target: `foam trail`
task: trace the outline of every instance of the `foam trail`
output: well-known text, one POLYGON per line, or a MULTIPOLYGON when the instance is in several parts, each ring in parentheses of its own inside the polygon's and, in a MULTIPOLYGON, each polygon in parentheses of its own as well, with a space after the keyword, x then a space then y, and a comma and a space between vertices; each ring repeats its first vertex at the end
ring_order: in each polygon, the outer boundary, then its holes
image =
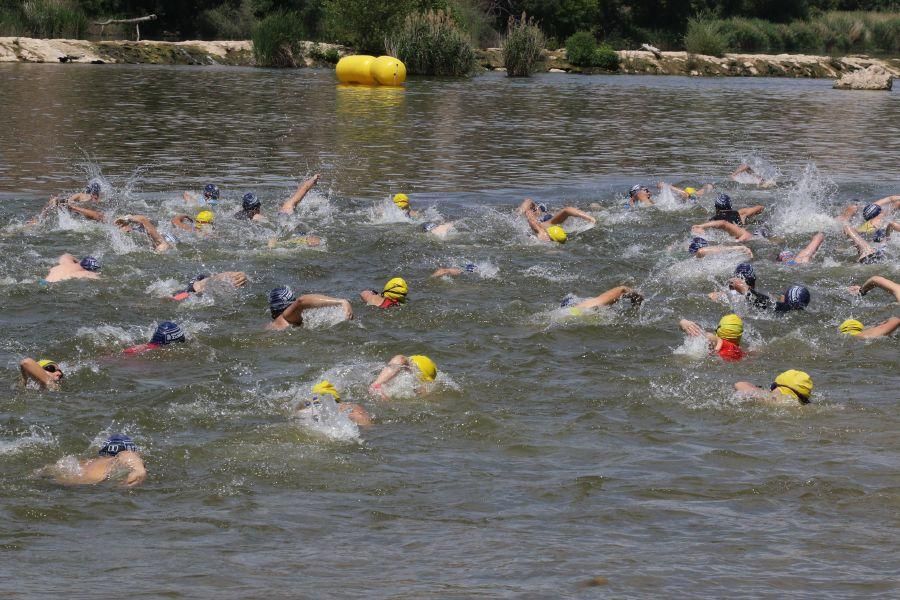
POLYGON ((28 432, 15 439, 9 440, 0 440, 0 455, 5 455, 14 454, 32 447, 46 448, 48 446, 55 446, 57 442, 54 436, 48 431, 36 426, 31 426, 28 432))
POLYGON ((682 344, 674 349, 672 354, 684 356, 697 360, 703 360, 709 353, 709 347, 707 339, 703 337, 687 336, 682 344))

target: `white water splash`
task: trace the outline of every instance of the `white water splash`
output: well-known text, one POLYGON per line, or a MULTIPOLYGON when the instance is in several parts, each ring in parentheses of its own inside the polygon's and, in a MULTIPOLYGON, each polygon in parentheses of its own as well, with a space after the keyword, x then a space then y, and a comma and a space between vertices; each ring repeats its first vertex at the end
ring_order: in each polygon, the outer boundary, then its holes
POLYGON ((675 355, 685 356, 697 360, 701 360, 705 358, 709 355, 709 342, 705 336, 686 336, 682 344, 671 351, 675 355))
POLYGON ((831 214, 834 210, 833 203, 838 187, 828 178, 819 172, 815 164, 808 162, 801 176, 794 185, 787 190, 786 197, 774 207, 768 222, 774 231, 788 233, 809 233, 829 229, 836 229, 838 224, 831 214))
POLYGON ((15 454, 33 447, 45 448, 49 446, 56 446, 57 442, 55 436, 46 429, 34 425, 29 428, 28 433, 23 433, 19 437, 9 440, 0 440, 0 455, 6 455, 15 454))
POLYGON ((327 307, 319 308, 303 311, 303 324, 305 328, 312 329, 324 329, 330 327, 347 320, 343 308, 339 306, 331 306, 327 307))
POLYGON ((301 399, 294 413, 294 419, 308 430, 332 440, 341 441, 358 441, 360 437, 359 427, 352 421, 346 413, 340 410, 337 403, 329 397, 320 397, 318 401, 312 402, 307 406, 309 400, 301 399))

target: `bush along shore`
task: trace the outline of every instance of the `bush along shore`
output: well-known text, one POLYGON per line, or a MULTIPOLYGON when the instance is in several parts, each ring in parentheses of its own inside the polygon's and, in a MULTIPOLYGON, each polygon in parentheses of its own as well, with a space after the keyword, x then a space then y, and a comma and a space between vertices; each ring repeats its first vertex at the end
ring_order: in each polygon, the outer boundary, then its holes
MULTIPOLYGON (((681 52, 659 52, 627 50, 614 51, 619 60, 596 61, 600 66, 574 66, 568 62, 565 48, 555 51, 543 50, 536 72, 617 73, 665 75, 709 76, 833 78, 874 65, 900 79, 900 58, 877 59, 861 55, 840 57, 793 54, 725 54, 719 57, 681 52)), ((252 41, 195 41, 173 42, 151 41, 120 41, 50 40, 15 37, 0 38, 0 62, 129 64, 210 65, 256 66, 252 41)), ((292 43, 289 66, 304 67, 331 67, 339 57, 354 53, 349 47, 332 44, 309 42, 292 43)), ((499 47, 475 51, 475 63, 485 70, 501 70, 505 68, 503 51, 499 47)))

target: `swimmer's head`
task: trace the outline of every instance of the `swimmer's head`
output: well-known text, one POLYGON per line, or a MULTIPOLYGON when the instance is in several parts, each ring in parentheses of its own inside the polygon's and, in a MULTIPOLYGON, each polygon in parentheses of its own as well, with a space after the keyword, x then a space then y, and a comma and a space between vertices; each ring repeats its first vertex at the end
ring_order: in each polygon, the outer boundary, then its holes
POLYGON ((719 322, 716 331, 716 335, 720 338, 734 342, 736 344, 740 344, 743 331, 743 323, 741 318, 735 314, 730 314, 722 317, 719 322))
POLYGON ((128 451, 137 452, 138 448, 134 442, 129 436, 122 434, 114 434, 107 439, 102 445, 98 453, 101 456, 115 457, 119 452, 128 451))
POLYGON ((101 191, 101 187, 99 182, 95 181, 90 181, 85 189, 85 192, 93 197, 99 197, 101 191))
POLYGON ((419 373, 419 378, 423 381, 429 382, 435 380, 437 373, 437 366, 429 357, 422 355, 413 355, 408 357, 410 362, 411 362, 417 366, 419 373))
POLYGON ((42 359, 38 361, 38 365, 44 370, 50 373, 60 373, 59 377, 62 379, 63 373, 59 367, 56 362, 50 359, 42 359))
POLYGON ((786 304, 793 309, 805 309, 808 305, 811 299, 809 290, 803 286, 795 285, 790 287, 786 290, 784 295, 786 304))
POLYGON ((863 323, 857 320, 853 319, 846 319, 839 327, 840 333, 844 334, 853 335, 853 336, 857 335, 863 331, 864 327, 863 323))
POLYGON ((340 396, 334 385, 327 380, 322 380, 312 388, 312 393, 319 395, 330 394, 336 402, 340 402, 340 396))
POLYGON ((422 226, 423 231, 427 233, 428 232, 429 232, 438 226, 438 224, 437 223, 427 222, 429 223, 424 223, 422 226))
POLYGON ((261 208, 261 203, 257 196, 251 192, 247 192, 242 198, 242 209, 247 212, 258 210, 261 208))
POLYGON ((88 271, 95 272, 99 272, 101 269, 101 264, 97 258, 90 256, 86 256, 79 263, 82 268, 88 271))
POLYGON ((640 184, 636 184, 631 187, 629 191, 629 197, 633 199, 639 196, 640 193, 646 193, 648 197, 651 195, 649 188, 640 184))
POLYGON ((389 280, 384 286, 381 295, 386 298, 402 303, 405 302, 408 294, 408 286, 405 280, 399 277, 396 277, 389 280))
POLYGON ((272 319, 276 319, 285 310, 296 300, 293 290, 288 286, 280 286, 271 290, 269 296, 269 304, 272 319))
POLYGON ((771 237, 771 230, 765 226, 761 226, 753 230, 753 235, 760 237, 767 238, 771 237))
POLYGON ((560 303, 560 308, 565 308, 569 307, 573 305, 578 301, 575 295, 570 293, 564 296, 560 303))
POLYGON ((805 372, 797 370, 788 370, 777 376, 771 386, 772 390, 779 389, 782 393, 791 392, 786 394, 794 397, 802 403, 807 405, 813 388, 813 383, 810 376, 805 372))
POLYGON ((191 292, 195 292, 194 286, 197 282, 201 281, 210 277, 210 274, 206 273, 200 273, 195 276, 189 280, 188 288, 187 289, 191 292))
POLYGON ((702 248, 709 246, 708 242, 705 238, 701 237, 694 237, 691 241, 688 249, 690 254, 695 254, 702 248))
POLYGON ((219 199, 220 191, 217 185, 209 183, 204 186, 203 194, 204 198, 208 201, 216 201, 219 199))
POLYGON ((882 211, 882 209, 880 205, 872 203, 867 205, 863 208, 862 214, 865 221, 868 221, 873 219, 880 215, 882 211))
POLYGON ((737 265, 734 271, 734 276, 743 279, 747 284, 751 288, 755 287, 755 272, 752 264, 745 262, 737 265))
POLYGON ((462 268, 465 272, 471 273, 476 272, 478 268, 476 264, 472 263, 465 263, 462 268))
POLYGON ((215 218, 214 212, 208 210, 204 210, 197 214, 195 218, 195 225, 199 226, 203 226, 212 224, 215 218))
POLYGON ((784 250, 779 253, 778 258, 778 262, 791 263, 795 258, 795 253, 790 250, 784 250))
POLYGON ((178 324, 170 321, 164 321, 159 324, 154 333, 150 341, 151 344, 162 345, 167 345, 173 343, 182 343, 186 341, 185 332, 178 324))
POLYGON ((407 195, 402 193, 398 193, 393 196, 392 200, 395 205, 401 210, 406 211, 409 209, 409 199, 407 195))
POLYGON ((720 193, 716 199, 714 205, 716 210, 732 210, 732 205, 730 196, 724 193, 720 193))
POLYGON ((685 189, 684 187, 684 192, 690 196, 694 196, 695 195, 697 190, 695 188, 691 187, 686 187, 685 189))
POLYGON ((551 240, 561 244, 565 243, 568 237, 566 232, 561 226, 553 225, 548 227, 546 231, 551 240))

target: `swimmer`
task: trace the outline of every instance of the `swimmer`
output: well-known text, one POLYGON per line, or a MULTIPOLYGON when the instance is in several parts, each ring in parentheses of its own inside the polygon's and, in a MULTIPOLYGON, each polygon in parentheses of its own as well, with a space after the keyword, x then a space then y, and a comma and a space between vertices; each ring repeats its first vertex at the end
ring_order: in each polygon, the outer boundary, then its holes
POLYGON ((724 231, 734 238, 735 241, 740 242, 750 241, 759 237, 768 238, 770 234, 769 230, 764 227, 758 228, 752 233, 740 226, 724 220, 713 220, 701 224, 693 225, 691 229, 692 234, 698 236, 704 235, 706 229, 716 229, 724 231))
POLYGON ((321 403, 320 397, 323 398, 327 395, 331 395, 338 409, 341 413, 345 413, 350 420, 359 426, 368 426, 372 425, 371 415, 360 405, 353 403, 342 402, 338 391, 329 381, 323 380, 315 385, 312 389, 313 396, 307 400, 301 401, 299 405, 294 409, 297 414, 302 415, 306 412, 314 411, 321 403))
POLYGON ((566 242, 568 236, 566 232, 561 226, 570 216, 587 221, 592 224, 597 223, 595 218, 573 207, 566 207, 551 216, 548 209, 542 204, 538 204, 530 199, 525 199, 516 211, 524 215, 537 238, 542 241, 553 241, 561 244, 566 242))
POLYGON ((786 312, 794 310, 804 310, 812 299, 809 291, 805 286, 795 285, 786 288, 785 293, 776 300, 764 293, 757 291, 740 278, 736 277, 729 280, 729 285, 732 289, 745 296, 746 300, 754 307, 763 310, 774 309, 775 312, 786 312))
POLYGON ((171 296, 172 300, 179 301, 186 300, 193 294, 201 295, 206 289, 211 282, 219 281, 237 288, 245 286, 248 280, 246 273, 242 272, 224 272, 215 274, 202 273, 197 275, 190 280, 186 288, 177 292, 171 296))
POLYGON ((743 262, 736 266, 732 277, 728 283, 729 290, 728 294, 721 292, 713 292, 707 295, 711 300, 728 303, 730 293, 740 296, 746 294, 746 291, 755 287, 756 280, 754 267, 751 263, 743 262), (736 289, 733 279, 738 279, 738 287, 742 283, 746 285, 747 290, 741 292, 736 289))
POLYGON ((42 475, 52 475, 57 482, 64 485, 91 485, 100 483, 126 473, 123 483, 125 487, 134 487, 145 481, 147 473, 138 448, 130 437, 122 434, 114 434, 103 443, 96 458, 78 460, 78 468, 71 468, 62 461, 37 471, 42 475))
POLYGON ((320 294, 307 294, 296 297, 292 289, 286 285, 272 289, 269 295, 269 304, 272 322, 267 325, 266 329, 279 331, 293 327, 299 327, 303 326, 302 314, 305 310, 335 306, 343 307, 345 317, 349 320, 353 318, 352 308, 349 300, 331 297, 320 294))
POLYGON ((218 204, 220 193, 218 186, 210 183, 205 185, 201 197, 191 192, 183 192, 183 199, 186 203, 193 204, 203 204, 213 206, 218 204))
POLYGON ((150 241, 155 252, 160 253, 164 252, 172 248, 177 241, 173 236, 166 234, 160 234, 153 222, 148 217, 141 215, 124 215, 126 216, 115 219, 114 224, 124 233, 142 233, 146 234, 150 241))
POLYGON ((633 207, 643 205, 651 206, 655 204, 651 197, 652 195, 650 190, 648 187, 637 184, 631 187, 628 194, 629 196, 626 206, 633 208, 633 207))
POLYGON ((55 195, 50 198, 48 202, 38 215, 26 222, 30 225, 34 225, 42 221, 50 211, 62 207, 66 207, 71 203, 73 204, 87 202, 92 202, 96 203, 100 201, 101 185, 96 181, 90 181, 83 193, 76 193, 61 199, 55 195))
POLYGON ((792 369, 784 372, 776 377, 769 391, 745 381, 736 382, 734 386, 736 391, 750 396, 765 402, 779 404, 796 401, 802 405, 809 404, 813 387, 813 383, 809 375, 805 372, 792 369))
POLYGON ((72 279, 100 279, 101 264, 97 259, 91 256, 87 256, 79 261, 70 254, 64 254, 58 258, 58 264, 50 269, 49 273, 40 283, 52 283, 72 279))
POLYGON ((745 224, 747 219, 761 213, 765 208, 761 205, 756 205, 735 210, 733 209, 730 196, 724 193, 719 193, 714 203, 715 213, 712 220, 721 220, 742 226, 745 224))
POLYGON ((478 267, 473 263, 466 263, 460 267, 445 267, 439 268, 431 274, 431 278, 442 277, 455 277, 463 274, 474 273, 478 271, 478 267))
POLYGON ((701 197, 707 193, 713 191, 714 188, 712 184, 706 184, 699 189, 691 187, 679 188, 673 185, 663 182, 659 182, 656 187, 660 190, 667 186, 679 199, 685 202, 695 202, 701 197))
POLYGON ((210 228, 215 220, 215 216, 213 211, 205 210, 198 213, 195 218, 182 214, 177 215, 171 219, 171 224, 175 227, 184 231, 194 233, 199 233, 207 236, 210 232, 210 228))
POLYGON ((403 355, 395 355, 382 370, 375 380, 369 387, 369 392, 384 399, 388 399, 388 395, 383 391, 383 385, 396 377, 400 372, 405 371, 414 373, 423 385, 416 388, 416 393, 422 395, 428 391, 427 384, 435 380, 438 372, 437 366, 429 357, 422 355, 413 355, 408 357, 403 355))
POLYGON ((397 193, 392 197, 392 201, 396 206, 399 209, 404 212, 407 217, 411 218, 420 216, 420 212, 409 208, 409 197, 403 193, 397 193))
POLYGON ((862 238, 858 232, 853 229, 850 225, 845 223, 843 227, 843 231, 848 238, 853 242, 857 249, 857 263, 865 265, 874 264, 882 262, 886 259, 884 248, 875 248, 862 238))
POLYGON ((450 232, 454 229, 455 222, 450 222, 438 223, 429 222, 422 224, 422 228, 425 233, 432 235, 440 239, 445 239, 450 232))
POLYGON ((820 247, 825 238, 823 232, 816 232, 813 236, 808 245, 802 250, 796 254, 790 250, 785 249, 779 253, 777 261, 789 266, 793 266, 803 264, 808 264, 820 247))
POLYGON ((851 286, 848 290, 852 293, 864 296, 870 291, 876 287, 884 290, 894 295, 896 302, 900 303, 900 284, 894 282, 882 276, 872 276, 861 286, 851 286))
POLYGON ((259 222, 266 222, 267 220, 261 213, 261 203, 255 194, 247 192, 242 198, 242 206, 241 210, 234 214, 234 218, 241 220, 251 220, 259 222))
POLYGON ((142 354, 162 347, 174 343, 182 343, 186 342, 186 338, 184 330, 177 324, 170 321, 164 321, 158 325, 151 339, 148 343, 138 345, 127 348, 123 350, 123 354, 130 355, 142 354))
POLYGON ((743 329, 743 322, 737 314, 730 314, 722 317, 719 322, 715 333, 706 332, 695 322, 685 319, 679 320, 679 325, 686 334, 693 337, 707 337, 711 354, 716 354, 728 362, 735 362, 740 360, 744 357, 744 353, 740 346, 743 329))
POLYGON ((280 248, 294 248, 302 246, 313 248, 322 246, 323 241, 322 237, 310 234, 303 235, 295 235, 284 240, 280 240, 276 237, 270 238, 267 243, 267 247, 271 249, 280 248))
POLYGON ((743 163, 733 172, 729 176, 730 179, 739 183, 747 183, 755 185, 762 188, 769 188, 776 185, 775 179, 767 179, 753 170, 754 169, 745 163, 743 163))
MULTIPOLYGON (((891 211, 896 210, 900 207, 900 195, 892 195, 865 205, 862 211, 862 216, 864 221, 856 230, 863 235, 873 234, 876 238, 884 236, 884 229, 887 224, 887 213, 882 209, 887 208, 891 211)), ((853 200, 844 210, 837 220, 849 223, 850 219, 856 214, 859 209, 859 200, 853 200)), ((877 239, 874 241, 881 241, 877 239)))
POLYGON ((408 286, 404 279, 398 277, 394 277, 385 284, 380 295, 375 289, 365 290, 360 293, 360 297, 367 305, 385 309, 395 307, 406 302, 408 293, 408 286))
POLYGON ((282 204, 279 210, 280 215, 281 214, 289 215, 294 213, 298 204, 300 203, 307 194, 316 184, 320 178, 320 174, 316 174, 311 177, 299 185, 296 191, 286 200, 282 204))
POLYGON ((595 297, 586 299, 576 303, 573 295, 566 295, 560 305, 561 308, 568 308, 572 310, 581 310, 592 309, 607 306, 611 306, 619 301, 623 296, 631 301, 632 306, 638 306, 644 301, 644 297, 629 287, 622 285, 610 289, 595 297))
POLYGON ((753 258, 753 254, 749 247, 741 245, 730 245, 710 246, 708 241, 702 237, 697 236, 692 238, 688 248, 690 254, 699 259, 716 254, 731 253, 743 253, 749 258, 753 258))
POLYGON ((24 388, 30 380, 36 382, 39 387, 50 390, 58 390, 64 374, 55 361, 47 359, 36 360, 26 357, 19 363, 20 369, 20 383, 24 388))
POLYGON ((884 337, 890 335, 900 327, 900 317, 893 316, 879 324, 871 327, 865 328, 863 324, 859 321, 854 319, 846 319, 839 327, 840 334, 849 335, 856 338, 870 338, 884 337))

